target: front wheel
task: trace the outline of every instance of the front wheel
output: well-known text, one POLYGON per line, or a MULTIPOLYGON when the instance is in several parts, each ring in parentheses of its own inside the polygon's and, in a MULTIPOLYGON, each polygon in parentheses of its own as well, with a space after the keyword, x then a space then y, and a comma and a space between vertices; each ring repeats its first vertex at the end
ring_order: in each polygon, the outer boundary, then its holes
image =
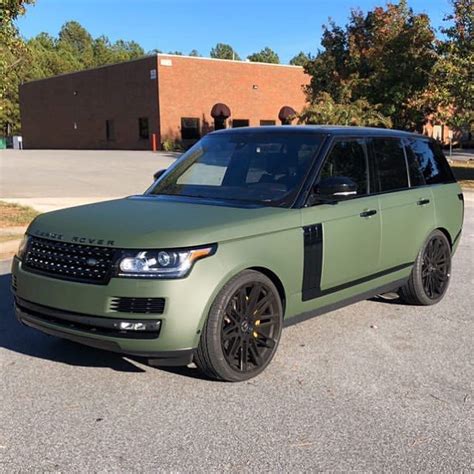
POLYGON ((218 294, 212 306, 201 336, 195 359, 197 366, 208 376, 215 379, 234 382, 247 380, 261 373, 271 361, 276 351, 282 330, 283 312, 281 300, 277 289, 269 278, 256 271, 246 270, 230 280, 218 294))
POLYGON ((440 301, 444 296, 447 290, 449 284, 451 268, 451 249, 449 241, 443 232, 436 230, 431 233, 417 257, 411 274, 408 281, 400 290, 400 295, 403 300, 409 304, 424 305, 431 305, 440 301))

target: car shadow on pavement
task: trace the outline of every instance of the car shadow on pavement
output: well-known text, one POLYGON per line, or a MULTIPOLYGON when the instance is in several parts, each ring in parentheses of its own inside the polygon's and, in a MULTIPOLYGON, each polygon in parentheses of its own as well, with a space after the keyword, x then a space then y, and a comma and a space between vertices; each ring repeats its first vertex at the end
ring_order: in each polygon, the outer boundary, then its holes
POLYGON ((69 365, 85 367, 107 367, 119 372, 147 372, 151 370, 157 370, 186 377, 212 381, 195 368, 185 367, 154 367, 147 364, 146 358, 119 354, 82 345, 71 341, 50 336, 21 324, 15 317, 13 305, 13 296, 11 292, 11 273, 0 275, 0 347, 14 352, 32 357, 63 363, 69 365), (144 369, 135 365, 133 361, 148 366, 144 369))
MULTIPOLYGON (((124 372, 145 372, 145 370, 128 361, 123 355, 88 347, 69 341, 49 336, 25 326, 16 319, 13 307, 13 296, 10 290, 11 280, 11 274, 2 274, 0 278, 0 347, 21 354, 37 358, 45 359, 70 365, 89 367, 108 367, 114 370, 124 372)), ((146 363, 145 359, 126 357, 142 363, 146 363)))

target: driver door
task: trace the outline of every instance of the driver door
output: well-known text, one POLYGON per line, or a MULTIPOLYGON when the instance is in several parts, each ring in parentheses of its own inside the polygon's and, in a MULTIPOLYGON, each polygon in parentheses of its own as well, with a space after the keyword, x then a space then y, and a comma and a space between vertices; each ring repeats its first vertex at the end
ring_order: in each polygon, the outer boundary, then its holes
POLYGON ((367 277, 377 272, 379 267, 381 227, 380 212, 377 196, 370 195, 369 164, 365 140, 350 138, 335 139, 322 167, 316 182, 328 177, 337 176, 346 176, 357 184, 357 191, 355 195, 338 201, 332 204, 325 204, 317 201, 310 207, 302 209, 304 236, 304 255, 303 300, 310 300, 352 287, 366 281, 367 277))

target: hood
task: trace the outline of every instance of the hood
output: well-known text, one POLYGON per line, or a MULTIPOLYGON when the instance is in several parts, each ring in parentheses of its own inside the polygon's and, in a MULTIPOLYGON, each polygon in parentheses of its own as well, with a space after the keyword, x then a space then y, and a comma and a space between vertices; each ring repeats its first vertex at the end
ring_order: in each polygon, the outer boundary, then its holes
POLYGON ((293 209, 264 207, 240 208, 164 199, 158 197, 139 196, 80 206, 41 214, 31 224, 28 230, 29 234, 51 239, 90 245, 113 246, 120 248, 174 248, 201 245, 263 234, 300 226, 300 214, 298 210, 293 209))

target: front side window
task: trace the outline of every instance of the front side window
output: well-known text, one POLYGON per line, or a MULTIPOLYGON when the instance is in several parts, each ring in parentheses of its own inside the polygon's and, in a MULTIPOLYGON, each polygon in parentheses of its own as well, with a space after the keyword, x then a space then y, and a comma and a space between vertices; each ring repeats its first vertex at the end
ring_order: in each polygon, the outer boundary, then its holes
POLYGON ((406 144, 407 156, 412 156, 421 172, 426 184, 436 184, 453 182, 454 180, 451 170, 447 162, 439 145, 435 142, 424 139, 412 138, 406 140, 406 144))
POLYGON ((375 138, 371 140, 374 157, 375 167, 375 181, 379 192, 384 192, 408 188, 408 175, 403 145, 400 139, 386 138, 375 138))
POLYGON ((326 160, 320 173, 319 181, 329 177, 342 176, 349 178, 357 184, 357 195, 364 195, 368 193, 368 175, 367 162, 365 150, 365 145, 363 140, 343 140, 335 143, 326 160))
POLYGON ((213 199, 236 200, 280 206, 285 206, 296 197, 311 166, 322 140, 320 135, 312 133, 291 134, 257 133, 227 133, 206 136, 181 157, 163 176, 149 192, 150 194, 184 196, 213 199))

